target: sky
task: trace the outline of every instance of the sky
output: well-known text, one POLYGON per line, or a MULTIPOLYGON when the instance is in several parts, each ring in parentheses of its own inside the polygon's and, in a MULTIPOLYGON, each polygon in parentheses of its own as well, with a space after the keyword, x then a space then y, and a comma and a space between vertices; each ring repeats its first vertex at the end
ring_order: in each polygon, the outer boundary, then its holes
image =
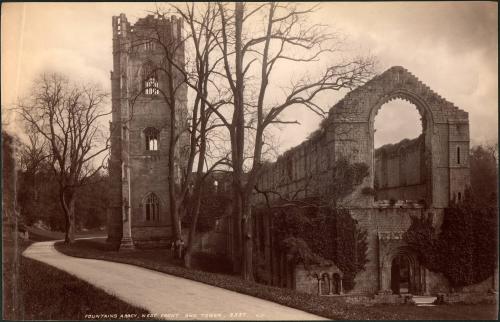
MULTIPOLYGON (((344 55, 373 55, 378 61, 377 69, 380 73, 394 65, 403 66, 443 97, 469 113, 471 145, 496 142, 498 125, 498 10, 496 2, 380 2, 360 3, 322 2, 318 11, 311 15, 310 21, 324 24, 347 37, 344 55)), ((1 94, 2 114, 6 117, 5 108, 11 106, 17 98, 27 93, 35 77, 43 71, 58 71, 70 75, 73 79, 97 82, 110 91, 110 72, 112 68, 112 40, 111 17, 124 12, 132 23, 155 8, 155 3, 116 3, 3 3, 1 14, 1 94)), ((420 117, 414 106, 404 101, 393 101, 383 106, 376 119, 376 146, 418 136, 421 131, 420 117)), ((294 108, 286 113, 286 118, 299 120, 300 125, 290 125, 275 131, 280 153, 300 143, 318 127, 321 118, 301 108, 294 108)), ((326 111, 346 94, 342 92, 332 94, 322 100, 326 111)), ((286 86, 289 79, 287 75, 278 73, 274 80, 286 86)), ((16 129, 16 121, 9 123, 11 129, 16 129)))

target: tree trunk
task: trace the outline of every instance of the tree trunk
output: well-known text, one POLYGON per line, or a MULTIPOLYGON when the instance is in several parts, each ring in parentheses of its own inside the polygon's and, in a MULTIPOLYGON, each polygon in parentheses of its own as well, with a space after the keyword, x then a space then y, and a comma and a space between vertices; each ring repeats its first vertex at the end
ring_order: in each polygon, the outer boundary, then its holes
POLYGON ((182 200, 178 200, 180 195, 177 193, 176 180, 181 178, 176 178, 176 165, 175 161, 176 157, 176 146, 177 126, 176 109, 175 94, 172 64, 168 64, 168 74, 169 78, 168 85, 168 91, 170 95, 169 102, 170 116, 169 135, 168 168, 169 206, 171 217, 171 222, 173 227, 174 239, 174 255, 177 259, 182 257, 183 244, 179 211, 179 205, 182 204, 182 200))
POLYGON ((195 239, 196 234, 196 230, 199 213, 201 202, 201 198, 202 188, 200 184, 197 192, 195 193, 195 197, 194 204, 191 211, 191 215, 192 221, 190 227, 187 246, 185 250, 184 261, 184 265, 187 269, 192 267, 192 257, 195 239))
POLYGON ((75 195, 74 191, 66 189, 66 193, 64 188, 60 194, 61 203, 65 217, 65 243, 67 244, 74 243, 75 237, 75 195))
POLYGON ((235 187, 237 185, 233 185, 233 197, 232 222, 233 226, 232 247, 232 254, 233 272, 238 274, 242 272, 242 248, 241 244, 242 232, 242 200, 240 194, 235 187))
POLYGON ((191 213, 192 222, 191 222, 187 245, 184 260, 184 264, 186 268, 191 268, 191 262, 195 239, 197 225, 201 203, 201 196, 202 198, 204 180, 203 175, 203 171, 205 158, 206 146, 206 124, 204 104, 202 104, 201 111, 201 123, 200 136, 201 138, 199 155, 196 181, 193 205, 190 209, 191 213))
POLYGON ((252 281, 254 280, 253 267, 253 252, 252 223, 252 215, 251 208, 248 202, 246 202, 243 211, 243 275, 243 279, 252 281))

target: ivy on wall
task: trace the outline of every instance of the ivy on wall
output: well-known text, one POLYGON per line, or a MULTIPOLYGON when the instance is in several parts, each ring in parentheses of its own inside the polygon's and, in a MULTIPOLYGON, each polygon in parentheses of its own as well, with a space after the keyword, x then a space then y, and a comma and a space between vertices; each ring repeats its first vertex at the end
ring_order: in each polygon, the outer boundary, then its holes
POLYGON ((470 193, 466 193, 467 196, 463 203, 455 204, 445 210, 441 232, 437 234, 432 224, 432 217, 413 218, 411 226, 405 234, 404 238, 408 245, 420 253, 423 265, 433 271, 443 273, 449 280, 452 287, 457 288, 481 282, 493 275, 497 258, 497 229, 498 225, 497 220, 498 208, 481 205, 471 198, 470 193))
MULTIPOLYGON (((310 176, 309 181, 316 184, 309 187, 308 198, 297 200, 286 198, 280 195, 280 201, 271 206, 268 201, 268 207, 255 210, 257 216, 268 216, 271 220, 271 233, 278 251, 286 254, 288 260, 297 263, 303 263, 307 269, 311 264, 327 265, 333 263, 344 273, 343 284, 345 290, 350 291, 354 286, 354 279, 357 273, 363 270, 367 261, 367 233, 359 228, 356 221, 352 218, 348 210, 339 206, 341 200, 351 194, 363 181, 369 174, 369 168, 366 163, 358 162, 350 162, 349 158, 344 157, 336 160, 328 170, 328 175, 322 173, 315 176, 310 176)), ((256 263, 263 263, 262 259, 257 259, 256 263)), ((273 193, 280 194, 276 191, 267 191, 273 193)), ((267 200, 266 192, 257 191, 265 194, 267 200)))
POLYGON ((313 264, 326 265, 333 262, 344 274, 344 288, 348 291, 354 287, 354 278, 358 272, 362 271, 367 261, 366 254, 367 250, 366 231, 360 229, 347 210, 343 209, 335 209, 328 207, 314 207, 302 208, 291 206, 279 208, 269 208, 256 210, 262 215, 272 217, 272 228, 271 233, 279 251, 285 253, 289 260, 299 263, 304 263, 306 268, 313 264))
POLYGON ((315 179, 318 179, 319 184, 316 188, 315 194, 325 203, 335 208, 337 208, 338 203, 344 198, 350 195, 355 189, 359 185, 363 182, 364 178, 369 175, 369 168, 366 163, 360 162, 351 163, 347 158, 339 158, 333 165, 329 174, 330 175, 321 175, 315 179))

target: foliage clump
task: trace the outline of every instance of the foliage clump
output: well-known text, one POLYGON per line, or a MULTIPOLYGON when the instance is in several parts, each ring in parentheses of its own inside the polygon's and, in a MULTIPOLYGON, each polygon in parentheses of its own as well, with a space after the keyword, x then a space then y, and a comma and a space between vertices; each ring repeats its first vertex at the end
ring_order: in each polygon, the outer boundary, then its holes
POLYGON ((366 163, 360 162, 351 163, 347 158, 341 158, 336 160, 332 168, 331 175, 329 176, 325 176, 323 180, 329 180, 320 185, 323 191, 318 191, 318 195, 322 195, 323 199, 329 200, 330 205, 336 208, 338 203, 344 198, 350 195, 358 185, 362 183, 365 177, 369 176, 369 167, 366 163))
POLYGON ((452 287, 457 288, 481 282, 493 274, 497 259, 498 237, 497 233, 498 221, 498 207, 497 203, 498 187, 498 180, 497 147, 493 145, 481 145, 471 149, 470 160, 471 187, 466 192, 464 198, 460 198, 458 194, 450 207, 445 209, 443 221, 439 234, 434 227, 431 217, 413 218, 412 224, 404 236, 407 243, 421 254, 421 261, 430 270, 443 273, 449 280, 452 287))
MULTIPOLYGON (((65 231, 65 222, 62 208, 59 201, 59 186, 48 164, 43 163, 36 172, 21 169, 18 173, 17 199, 19 210, 25 223, 30 226, 39 223, 53 231, 65 231)), ((109 198, 109 175, 99 172, 93 175, 91 179, 92 183, 81 187, 78 198, 75 203, 76 225, 77 230, 86 229, 93 229, 103 227, 106 223, 106 210, 109 198)))
POLYGON ((278 242, 278 250, 286 254, 289 259, 296 263, 304 263, 307 269, 311 264, 327 265, 333 263, 344 273, 344 286, 347 291, 354 287, 354 278, 358 272, 362 271, 367 261, 366 254, 367 249, 366 232, 358 227, 356 222, 345 209, 336 209, 329 207, 312 207, 302 208, 290 205, 283 207, 257 210, 263 215, 269 215, 272 219, 272 239, 278 242))
POLYGON ((437 234, 430 217, 413 218, 412 224, 404 236, 405 242, 421 254, 422 263, 430 270, 443 273, 449 280, 452 287, 463 287, 484 281, 493 274, 497 258, 497 218, 498 208, 482 205, 475 201, 468 192, 463 203, 455 203, 450 207, 445 209, 441 232, 437 234))
POLYGON ((290 199, 281 197, 281 201, 272 206, 269 203, 267 208, 257 209, 257 216, 268 216, 271 220, 271 228, 272 240, 277 241, 278 251, 287 255, 288 259, 296 263, 303 263, 307 269, 311 264, 328 265, 335 264, 343 273, 343 281, 344 289, 348 291, 354 287, 354 279, 357 273, 363 270, 367 261, 366 255, 367 249, 367 233, 359 228, 356 221, 351 216, 349 210, 341 207, 342 200, 351 194, 363 181, 369 175, 369 168, 366 163, 358 162, 350 162, 348 158, 340 158, 330 167, 328 175, 322 174, 315 179, 313 175, 310 179, 319 182, 316 186, 311 188, 311 196, 300 200, 290 199))

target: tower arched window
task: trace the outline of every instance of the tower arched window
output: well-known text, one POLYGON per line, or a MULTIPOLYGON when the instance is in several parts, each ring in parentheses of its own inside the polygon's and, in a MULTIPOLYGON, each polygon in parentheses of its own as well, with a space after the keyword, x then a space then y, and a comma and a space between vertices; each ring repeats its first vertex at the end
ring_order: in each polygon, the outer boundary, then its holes
POLYGON ((159 221, 159 200, 155 193, 149 193, 146 198, 144 204, 144 217, 146 221, 159 221))
POLYGON ((142 72, 143 86, 144 94, 153 96, 159 94, 159 85, 156 67, 154 66, 152 62, 148 61, 142 67, 142 72))
POLYGON ((457 164, 461 164, 460 153, 460 147, 457 146, 457 151, 456 149, 457 157, 457 164))
POLYGON ((145 142, 146 150, 149 151, 156 151, 158 150, 159 142, 159 130, 153 127, 149 127, 144 130, 145 138, 145 142))
POLYGON ((149 41, 145 43, 144 46, 146 51, 151 51, 155 49, 155 46, 153 41, 149 41))

